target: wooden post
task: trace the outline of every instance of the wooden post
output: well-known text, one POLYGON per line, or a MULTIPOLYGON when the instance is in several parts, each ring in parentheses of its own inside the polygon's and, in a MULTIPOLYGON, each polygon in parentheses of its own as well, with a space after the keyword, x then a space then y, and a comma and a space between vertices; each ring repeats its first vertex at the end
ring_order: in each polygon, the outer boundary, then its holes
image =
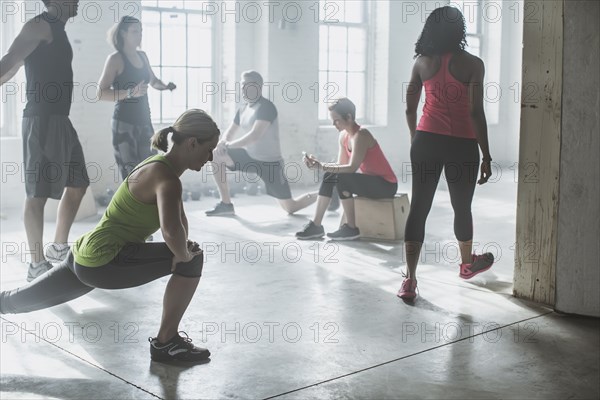
POLYGON ((557 221, 561 135, 563 40, 563 1, 542 1, 524 0, 523 67, 520 138, 515 257, 514 295, 553 306, 555 302, 555 277, 557 253, 557 221))

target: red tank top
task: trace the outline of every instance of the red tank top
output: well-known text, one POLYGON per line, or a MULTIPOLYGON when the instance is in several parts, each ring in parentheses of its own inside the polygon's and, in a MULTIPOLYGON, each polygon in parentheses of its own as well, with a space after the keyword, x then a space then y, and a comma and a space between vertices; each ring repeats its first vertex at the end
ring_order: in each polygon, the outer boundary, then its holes
POLYGON ((423 82, 425 89, 426 96, 422 115, 418 125, 417 130, 463 138, 476 139, 475 131, 471 119, 470 112, 468 86, 454 78, 451 74, 448 67, 453 54, 449 53, 441 56, 441 64, 438 72, 430 79, 423 82))
MULTIPOLYGON (((397 183, 397 178, 390 165, 377 142, 374 146, 368 149, 364 159, 359 168, 361 172, 367 175, 380 176, 387 181, 391 183, 397 183)), ((348 143, 349 135, 346 133, 343 140, 343 147, 350 160, 351 157, 351 152, 348 148, 348 143)))

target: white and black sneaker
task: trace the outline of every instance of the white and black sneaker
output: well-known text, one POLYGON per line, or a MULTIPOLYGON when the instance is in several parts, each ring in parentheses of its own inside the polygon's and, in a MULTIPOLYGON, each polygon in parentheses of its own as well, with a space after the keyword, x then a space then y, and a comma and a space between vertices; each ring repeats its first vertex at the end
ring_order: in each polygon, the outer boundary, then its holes
POLYGON ((360 236, 360 232, 357 227, 353 228, 347 224, 343 224, 340 229, 334 232, 326 234, 331 240, 340 241, 345 241, 358 239, 360 236))
POLYGON ((234 207, 232 203, 226 203, 220 202, 218 203, 217 203, 214 209, 206 211, 205 214, 208 216, 222 216, 235 215, 234 207))
POLYGON ((181 331, 166 343, 160 343, 157 338, 149 338, 151 359, 158 362, 182 361, 187 362, 198 362, 206 360, 210 357, 211 353, 206 349, 197 347, 192 344, 192 340, 186 333, 181 331), (180 336, 179 333, 185 335, 185 337, 180 336))
POLYGON ((309 221, 309 223, 305 225, 302 231, 296 232, 295 236, 297 239, 302 240, 319 239, 323 237, 325 233, 323 226, 317 226, 313 221, 309 221))
POLYGON ((45 250, 45 256, 48 261, 52 263, 59 263, 65 260, 68 254, 70 247, 65 243, 51 243, 45 250))
POLYGON ((26 280, 30 282, 36 279, 53 268, 53 264, 45 260, 39 263, 29 263, 28 274, 26 280))

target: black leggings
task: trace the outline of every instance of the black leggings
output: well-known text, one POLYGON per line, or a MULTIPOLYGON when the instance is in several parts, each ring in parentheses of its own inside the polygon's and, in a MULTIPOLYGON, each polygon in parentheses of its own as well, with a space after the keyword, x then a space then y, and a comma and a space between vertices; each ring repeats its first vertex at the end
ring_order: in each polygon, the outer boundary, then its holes
POLYGON ((423 243, 425 234, 425 225, 440 177, 443 168, 445 173, 454 214, 454 230, 456 237, 459 241, 470 241, 473 237, 473 231, 471 205, 477 179, 479 166, 479 153, 477 141, 473 139, 466 139, 420 131, 417 131, 412 143, 410 155, 412 170, 412 195, 410 211, 405 228, 405 241, 409 241, 423 243))
POLYGON ((377 199, 394 198, 397 191, 397 183, 392 183, 379 176, 368 175, 360 173, 337 173, 325 172, 322 183, 319 191, 319 195, 331 198, 333 194, 334 187, 337 187, 340 199, 344 200, 352 197, 353 194, 373 199, 377 199), (343 194, 348 193, 348 195, 343 194))
MULTIPOLYGON (((125 246, 110 263, 97 267, 85 267, 74 262, 74 257, 70 252, 63 262, 32 282, 22 287, 8 291, 0 293, 0 313, 23 313, 43 309, 64 303, 79 297, 89 292, 95 288, 108 289, 124 289, 142 285, 171 274, 171 266, 173 254, 165 243, 133 243, 125 246)), ((193 258, 190 262, 177 264, 174 274, 192 278, 201 276, 203 264, 203 255, 201 254, 193 258)))

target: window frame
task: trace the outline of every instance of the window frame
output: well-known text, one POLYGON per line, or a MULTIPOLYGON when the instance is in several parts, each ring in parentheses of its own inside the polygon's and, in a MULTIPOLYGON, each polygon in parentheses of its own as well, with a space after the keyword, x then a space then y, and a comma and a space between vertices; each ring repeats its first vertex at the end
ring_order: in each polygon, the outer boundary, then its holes
MULTIPOLYGON (((193 0, 184 0, 183 3, 184 8, 176 7, 152 6, 145 4, 147 1, 141 1, 142 24, 144 24, 143 16, 144 12, 159 12, 159 58, 158 63, 154 60, 148 60, 157 77, 162 77, 163 68, 181 68, 185 69, 186 93, 185 109, 195 108, 199 108, 201 104, 190 104, 189 69, 210 70, 211 82, 219 82, 222 61, 216 45, 222 36, 222 27, 211 14, 207 14, 201 9, 185 9, 186 1, 195 1, 193 0), (176 13, 185 15, 185 40, 186 46, 185 65, 163 65, 163 20, 164 16, 170 13, 176 13), (204 67, 189 66, 189 52, 186 50, 189 45, 189 15, 198 15, 205 16, 211 20, 211 65, 204 67)), ((152 123, 156 125, 166 125, 174 123, 175 119, 164 117, 163 110, 163 94, 161 91, 159 100, 160 110, 152 110, 152 123)), ((210 110, 205 110, 211 115, 216 118, 221 114, 222 110, 218 107, 219 103, 215 95, 209 99, 210 105, 210 110)), ((202 88, 197 88, 198 92, 202 93, 202 88)), ((178 88, 182 87, 178 83, 178 88)))
MULTIPOLYGON (((336 98, 347 96, 349 76, 356 71, 348 71, 348 61, 349 47, 347 44, 346 53, 346 71, 331 70, 329 64, 329 54, 331 54, 329 47, 329 29, 328 32, 328 47, 327 51, 328 57, 327 64, 325 69, 321 69, 321 29, 323 26, 332 27, 342 27, 346 28, 346 39, 348 45, 348 36, 349 28, 359 28, 364 31, 365 39, 365 47, 364 52, 365 60, 364 81, 364 97, 363 99, 364 109, 360 111, 365 115, 361 118, 357 118, 357 123, 367 125, 373 121, 372 109, 369 106, 373 93, 374 88, 367 83, 373 81, 374 72, 372 66, 372 61, 374 58, 374 31, 372 27, 374 15, 374 11, 373 4, 367 0, 362 0, 362 22, 349 22, 337 20, 333 14, 331 22, 319 17, 319 54, 318 77, 319 97, 318 108, 324 107, 336 98), (344 73, 346 80, 346 93, 337 92, 332 98, 325 90, 324 86, 330 82, 329 75, 331 72, 336 73, 344 73), (322 82, 319 78, 323 72, 327 75, 326 81, 322 82)), ((319 115, 319 127, 331 125, 330 118, 322 119, 319 115)), ((332 2, 320 0, 320 12, 323 12, 323 4, 332 2)), ((345 3, 353 0, 339 0, 345 3)), ((358 110, 356 114, 360 114, 358 110)))

